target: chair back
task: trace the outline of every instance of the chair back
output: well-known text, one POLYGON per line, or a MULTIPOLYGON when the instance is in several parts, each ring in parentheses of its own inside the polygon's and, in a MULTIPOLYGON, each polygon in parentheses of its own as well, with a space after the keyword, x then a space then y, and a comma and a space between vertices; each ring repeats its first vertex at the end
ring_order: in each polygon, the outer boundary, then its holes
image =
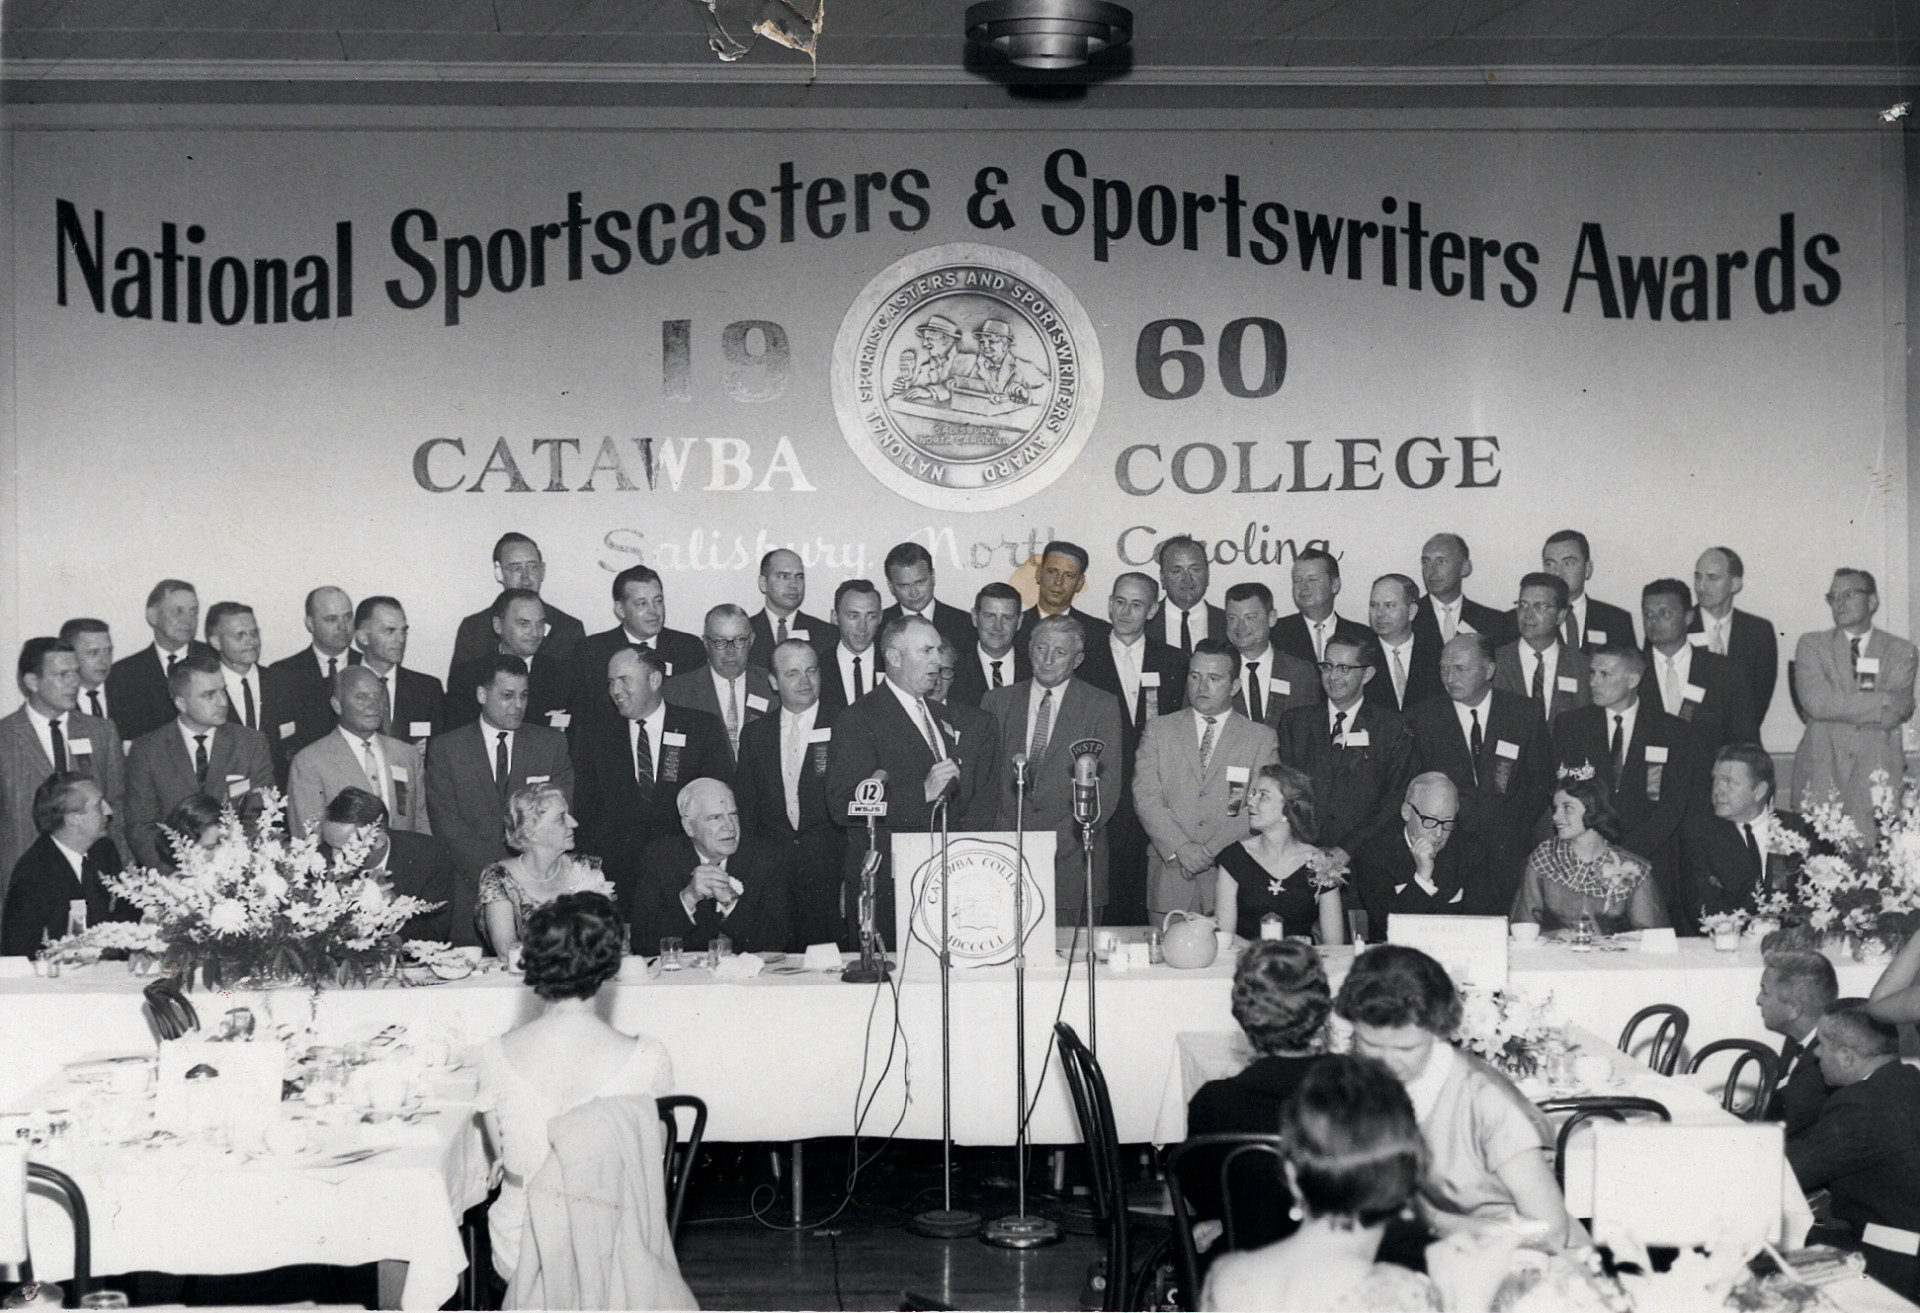
POLYGON ((1557 1135, 1555 1153, 1555 1170, 1558 1183, 1565 1194, 1567 1149, 1574 1131, 1586 1122, 1601 1118, 1623 1123, 1627 1121, 1629 1113, 1651 1116, 1662 1122, 1671 1122, 1671 1115, 1666 1106, 1652 1099, 1630 1096, 1579 1096, 1545 1101, 1538 1105, 1549 1116, 1561 1113, 1569 1114, 1557 1135))
POLYGON ((1703 1047, 1696 1053, 1688 1067, 1688 1073, 1698 1073, 1709 1058, 1724 1052, 1735 1053, 1721 1093, 1721 1107, 1746 1122, 1761 1121, 1772 1098, 1779 1076, 1779 1055, 1768 1045, 1750 1039, 1734 1038, 1715 1041, 1703 1047), (1740 1093, 1743 1072, 1750 1063, 1756 1069, 1751 1103, 1742 1104, 1740 1093))
POLYGON ((143 1009, 150 1028, 159 1041, 175 1040, 201 1028, 197 1012, 182 990, 179 980, 170 976, 162 976, 143 988, 143 1009))
MULTIPOLYGON (((50 1187, 64 1196, 73 1228, 73 1273, 62 1292, 64 1308, 77 1308, 91 1287, 91 1238, 90 1217, 84 1194, 74 1179, 59 1170, 38 1162, 29 1162, 25 1168, 30 1192, 34 1182, 50 1187)), ((30 1256, 18 1266, 22 1284, 31 1284, 34 1280, 30 1256)))
POLYGON ((1252 1246, 1243 1243, 1244 1220, 1259 1209, 1256 1201, 1247 1198, 1235 1186, 1252 1188, 1255 1180, 1262 1180, 1268 1197, 1259 1201, 1284 1217, 1289 1198, 1282 1166, 1284 1155, 1281 1137, 1272 1133, 1235 1132, 1195 1136, 1165 1151, 1164 1165, 1174 1216, 1173 1234, 1180 1279, 1179 1293, 1182 1309, 1197 1310, 1201 1278, 1186 1195, 1191 1182, 1211 1176, 1221 1203, 1223 1231, 1215 1252, 1229 1252, 1252 1246), (1271 1165, 1273 1180, 1249 1179, 1250 1174, 1235 1168, 1260 1166, 1263 1159, 1271 1165))
POLYGON ((1071 1025, 1062 1021, 1055 1024, 1058 1048, 1090 1164, 1096 1216, 1107 1232, 1107 1278, 1103 1310, 1115 1311, 1125 1308, 1131 1273, 1128 1213, 1122 1161, 1108 1088, 1095 1055, 1084 1045, 1071 1025))
POLYGON ((688 1187, 694 1163, 702 1142, 708 1113, 704 1101, 695 1095, 665 1095, 656 1100, 663 1129, 663 1146, 666 1174, 666 1191, 670 1232, 677 1242, 688 1187), (683 1111, 691 1113, 691 1130, 682 1143, 680 1137, 678 1114, 683 1111))
POLYGON ((1679 1060, 1689 1026, 1688 1014, 1677 1005, 1656 1004, 1640 1009, 1629 1021, 1623 1031, 1618 1046, 1619 1050, 1633 1057, 1638 1039, 1637 1032, 1643 1022, 1657 1019, 1645 1061, 1648 1066, 1663 1076, 1673 1075, 1679 1060))

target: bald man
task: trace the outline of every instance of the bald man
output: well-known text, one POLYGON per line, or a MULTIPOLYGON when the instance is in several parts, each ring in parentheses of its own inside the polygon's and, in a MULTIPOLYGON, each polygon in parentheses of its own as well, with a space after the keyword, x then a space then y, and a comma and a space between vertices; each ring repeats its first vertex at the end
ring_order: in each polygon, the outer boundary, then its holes
POLYGON ((724 782, 702 777, 687 784, 675 797, 683 833, 656 839, 644 853, 633 909, 633 941, 638 952, 657 952, 662 938, 679 937, 688 951, 704 952, 716 937, 728 937, 735 952, 783 952, 789 947, 789 897, 780 850, 758 839, 743 837, 733 790, 724 782))
POLYGON ((331 801, 345 788, 358 788, 381 800, 387 808, 389 829, 424 834, 432 833, 425 806, 424 776, 420 754, 412 744, 381 732, 391 715, 386 690, 376 672, 361 664, 339 669, 330 706, 337 722, 335 730, 296 754, 289 770, 289 817, 292 834, 300 835, 308 823, 321 824, 331 801))
POLYGON ((350 646, 353 630, 354 605, 346 592, 336 586, 321 586, 310 591, 305 600, 303 622, 311 640, 308 646, 269 665, 267 673, 293 708, 290 720, 285 715, 259 727, 288 761, 310 744, 331 733, 336 724, 331 707, 334 675, 354 661, 350 646))
POLYGON ((790 638, 806 642, 822 655, 831 651, 838 635, 832 622, 812 616, 802 610, 806 596, 806 573, 803 558, 789 549, 776 549, 765 554, 760 562, 757 586, 765 605, 750 617, 753 644, 747 658, 749 665, 771 671, 773 649, 790 638))
POLYGON ((1388 920, 1393 913, 1457 915, 1483 910, 1497 898, 1497 890, 1490 889, 1485 849, 1474 835, 1455 832, 1460 803, 1457 788, 1445 773, 1434 771, 1415 776, 1406 787, 1400 808, 1401 826, 1362 842, 1352 856, 1352 887, 1369 918, 1368 937, 1371 942, 1384 942, 1388 920))
POLYGON ((1427 590, 1418 603, 1414 623, 1416 629, 1426 631, 1435 648, 1462 632, 1478 633, 1489 638, 1496 648, 1518 636, 1510 631, 1507 615, 1464 596, 1464 581, 1473 573, 1473 564, 1466 540, 1456 533, 1444 532, 1433 535, 1422 547, 1420 560, 1422 580, 1427 590))

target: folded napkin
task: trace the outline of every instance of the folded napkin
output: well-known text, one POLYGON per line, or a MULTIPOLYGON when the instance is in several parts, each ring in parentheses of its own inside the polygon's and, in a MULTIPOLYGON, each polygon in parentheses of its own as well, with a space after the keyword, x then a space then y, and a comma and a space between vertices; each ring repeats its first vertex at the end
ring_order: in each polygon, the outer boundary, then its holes
POLYGON ((842 969, 843 961, 841 952, 837 944, 829 942, 807 946, 803 962, 804 969, 838 971, 842 969))
POLYGON ((759 975, 764 967, 764 962, 758 955, 750 953, 740 953, 721 958, 713 970, 715 980, 734 981, 750 980, 759 975))

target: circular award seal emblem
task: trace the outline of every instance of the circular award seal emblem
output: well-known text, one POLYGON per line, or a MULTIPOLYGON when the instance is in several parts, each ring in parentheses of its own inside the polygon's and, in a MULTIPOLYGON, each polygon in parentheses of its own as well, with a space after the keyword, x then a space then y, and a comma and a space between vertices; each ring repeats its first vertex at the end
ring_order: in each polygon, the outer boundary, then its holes
MULTIPOLYGON (((951 895, 947 910, 948 934, 954 963, 965 966, 994 965, 1013 961, 1016 945, 1014 879, 1016 853, 1011 843, 964 837, 950 840, 948 855, 951 895)), ((913 893, 911 934, 938 954, 941 938, 941 910, 942 888, 940 858, 938 851, 911 874, 910 887, 913 893)), ((1048 919, 1047 896, 1035 876, 1031 859, 1027 863, 1024 909, 1028 937, 1048 919)))
POLYGON ((999 510, 1042 491, 1070 467, 1090 435, 1101 401, 1103 371, 1098 342, 1089 319, 1069 289, 1045 268, 1017 252, 969 243, 932 247, 898 261, 868 283, 847 312, 836 339, 832 375, 835 409, 845 437, 867 468, 888 487, 923 506, 950 511, 999 510))

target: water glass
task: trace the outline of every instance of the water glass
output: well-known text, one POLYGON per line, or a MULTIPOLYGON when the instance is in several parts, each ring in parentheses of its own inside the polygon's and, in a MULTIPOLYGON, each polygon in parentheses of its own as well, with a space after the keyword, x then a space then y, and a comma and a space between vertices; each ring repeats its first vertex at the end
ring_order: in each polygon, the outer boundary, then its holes
POLYGON ((1350 943, 1358 949, 1368 943, 1369 922, 1368 913, 1364 910, 1347 910, 1346 915, 1350 943))
POLYGON ((120 1291, 100 1289, 90 1291, 80 1298, 79 1305, 82 1309, 126 1309, 130 1307, 129 1297, 120 1291))
POLYGON ((681 937, 664 937, 660 942, 659 967, 664 971, 678 971, 684 966, 682 955, 683 944, 681 937))
POLYGON ((733 956, 733 945, 729 936, 719 935, 710 940, 705 963, 709 969, 717 968, 721 960, 733 956))
POLYGON ((1160 929, 1149 927, 1145 934, 1145 939, 1148 949, 1149 964, 1158 965, 1165 963, 1160 929))
POLYGON ((1571 929, 1570 947, 1575 951, 1585 952, 1594 949, 1597 927, 1591 915, 1583 913, 1571 929))

